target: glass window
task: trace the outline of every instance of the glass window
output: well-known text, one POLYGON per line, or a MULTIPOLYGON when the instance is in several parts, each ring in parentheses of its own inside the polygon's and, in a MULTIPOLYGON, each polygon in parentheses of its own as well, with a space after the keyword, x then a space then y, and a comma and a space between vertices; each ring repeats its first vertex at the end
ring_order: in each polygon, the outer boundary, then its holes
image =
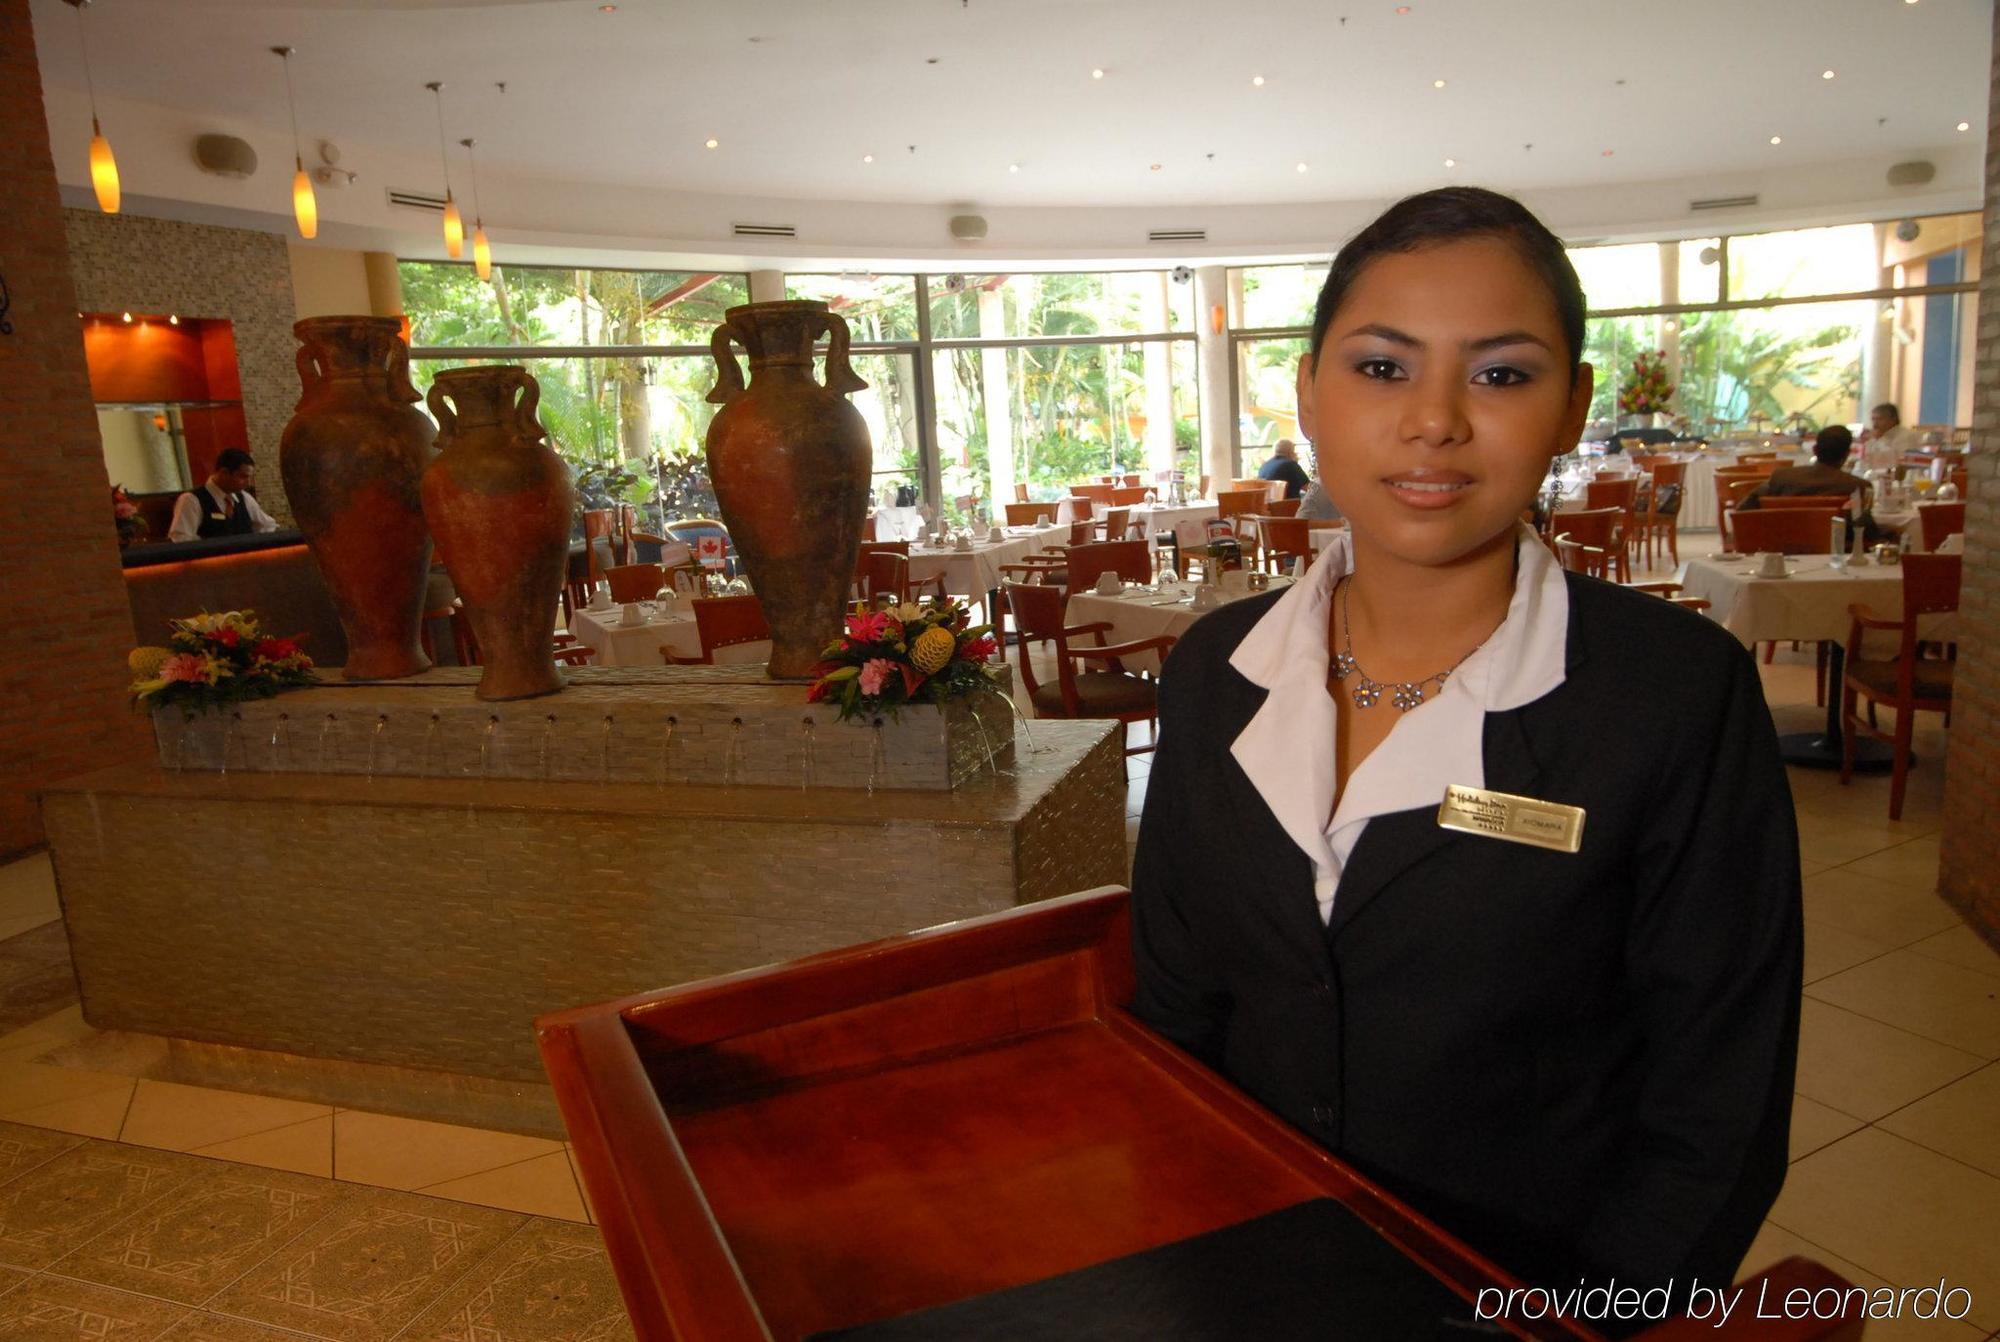
POLYGON ((914 275, 839 274, 835 275, 798 274, 785 277, 787 298, 825 301, 848 322, 855 343, 914 341, 918 335, 914 275))
POLYGON ((868 425, 874 452, 873 481, 878 490, 885 483, 913 485, 922 490, 922 473, 914 351, 855 354, 850 358, 854 371, 870 385, 849 397, 868 425))
POLYGON ((492 281, 479 281, 470 265, 405 261, 399 263, 405 310, 412 324, 412 343, 417 346, 513 345, 704 345, 727 308, 748 302, 748 277, 742 273, 608 270, 494 266, 492 281))
POLYGON ((1566 253, 1579 276, 1589 310, 1598 311, 1717 302, 1720 270, 1720 242, 1716 237, 1676 242, 1606 245, 1571 248, 1566 253))
POLYGON ((1102 334, 1142 334, 1193 330, 1193 283, 1177 281, 1166 270, 1095 273, 935 275, 929 279, 932 335, 936 339, 1016 338, 1102 334))
POLYGON ((1715 432, 1742 426, 1812 428, 1834 423, 1852 424, 1859 422, 1864 350, 1874 303, 1850 302, 1685 314, 1678 335, 1678 407, 1696 432, 1715 432))
POLYGON ((1734 236, 1729 241, 1729 297, 1733 300, 1752 300, 1864 291, 1882 287, 1883 277, 1874 225, 1858 224, 1734 236))
POLYGON ((1297 421, 1297 370, 1310 342, 1304 337, 1241 340, 1233 342, 1238 386, 1237 429, 1242 474, 1250 474, 1268 458, 1270 447, 1282 438, 1303 440, 1297 421))
POLYGON ((1324 284, 1331 262, 1320 261, 1298 264, 1244 267, 1230 270, 1232 304, 1238 315, 1231 325, 1238 329, 1310 327, 1319 291, 1324 284))

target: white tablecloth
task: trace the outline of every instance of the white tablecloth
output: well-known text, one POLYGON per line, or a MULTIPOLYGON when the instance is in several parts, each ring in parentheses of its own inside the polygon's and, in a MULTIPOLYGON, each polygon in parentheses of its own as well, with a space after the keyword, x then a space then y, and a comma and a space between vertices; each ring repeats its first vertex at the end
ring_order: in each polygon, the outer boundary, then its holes
MULTIPOLYGON (((1105 644, 1120 644, 1165 635, 1178 637, 1201 616, 1189 608, 1194 586, 1187 585, 1154 594, 1131 589, 1117 596, 1105 596, 1089 591, 1072 594, 1067 603, 1065 622, 1071 626, 1104 622, 1111 626, 1102 637, 1105 644), (1182 595, 1174 600, 1176 590, 1182 595)), ((1158 672, 1160 658, 1149 653, 1122 660, 1126 671, 1158 672)), ((1245 591, 1226 594, 1222 604, 1256 594, 1245 591)), ((1270 584, 1273 589, 1289 584, 1290 579, 1273 577, 1270 584)), ((1093 640, 1088 636, 1078 641, 1078 646, 1089 646, 1093 640)))
POLYGON ((1129 516, 1129 523, 1143 528, 1146 538, 1157 546, 1159 534, 1171 531, 1182 550, 1206 544, 1206 522, 1218 516, 1218 506, 1213 502, 1194 502, 1180 506, 1168 505, 1142 506, 1131 508, 1129 516))
MULTIPOLYGON (((662 666, 661 646, 671 647, 678 659, 695 660, 702 656, 698 631, 687 601, 681 600, 672 616, 655 614, 643 624, 629 627, 621 623, 621 609, 615 606, 609 611, 576 610, 570 621, 570 632, 595 651, 597 664, 609 667, 662 666)), ((717 649, 717 664, 763 663, 770 658, 772 646, 768 639, 717 649)))
POLYGON ((942 573, 947 593, 965 595, 983 603, 985 593, 999 588, 1005 579, 1000 566, 1017 563, 1024 557, 1067 540, 1068 526, 1043 527, 1006 529, 1006 538, 998 543, 979 539, 969 550, 939 549, 912 543, 910 554, 910 572, 913 582, 925 582, 942 573))
MULTIPOLYGON (((1791 559, 1792 576, 1785 579, 1757 578, 1752 561, 1690 560, 1685 568, 1682 596, 1706 598, 1713 604, 1705 614, 1723 625, 1747 647, 1766 641, 1845 641, 1851 627, 1850 604, 1866 604, 1879 619, 1894 620, 1901 615, 1902 567, 1870 564, 1836 572, 1827 556, 1796 556, 1791 559)), ((1922 623, 1924 636, 1949 641, 1955 616, 1946 614, 1922 623)), ((1870 656, 1878 645, 1871 636, 1870 656)))

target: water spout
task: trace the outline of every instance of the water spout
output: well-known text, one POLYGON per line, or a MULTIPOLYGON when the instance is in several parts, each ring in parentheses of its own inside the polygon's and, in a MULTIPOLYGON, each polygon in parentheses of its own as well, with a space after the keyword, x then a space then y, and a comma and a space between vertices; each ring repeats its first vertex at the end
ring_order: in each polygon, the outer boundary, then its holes
POLYGON ((808 789, 816 786, 816 753, 815 718, 808 716, 802 720, 802 732, 803 736, 801 788, 808 789))
POLYGON ((550 756, 553 733, 557 719, 554 713, 546 715, 538 746, 537 776, 546 782, 550 775, 550 756))
POLYGON ((289 755, 289 715, 281 712, 275 719, 269 741, 269 764, 272 771, 288 771, 291 767, 289 755))
POLYGON ((479 754, 479 776, 483 781, 490 776, 497 733, 500 725, 500 717, 496 714, 491 715, 482 736, 479 754))
POLYGON ((380 742, 388 724, 387 714, 379 714, 370 736, 367 748, 364 779, 368 782, 372 782, 377 765, 380 742))
POLYGON ((603 718, 602 722, 598 766, 599 782, 609 782, 610 757, 614 718, 612 714, 607 713, 603 718))
POLYGON ((430 713, 418 764, 419 776, 432 776, 434 758, 437 774, 443 774, 442 750, 438 738, 441 727, 441 714, 434 710, 430 713))
POLYGON ((741 762, 741 736, 744 725, 743 720, 739 717, 732 719, 732 729, 725 755, 723 782, 724 788, 736 786, 741 762))
POLYGON ((876 790, 885 762, 885 749, 883 737, 884 719, 878 716, 872 719, 870 745, 870 753, 866 786, 866 790, 871 794, 876 790))
POLYGON ((329 712, 325 716, 319 731, 317 741, 317 773, 329 773, 328 745, 330 736, 339 731, 340 726, 336 713, 329 712))

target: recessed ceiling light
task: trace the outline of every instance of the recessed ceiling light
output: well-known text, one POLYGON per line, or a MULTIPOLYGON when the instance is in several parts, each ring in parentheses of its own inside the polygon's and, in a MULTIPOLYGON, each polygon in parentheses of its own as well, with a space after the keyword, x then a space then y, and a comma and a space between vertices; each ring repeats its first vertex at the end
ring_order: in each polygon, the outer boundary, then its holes
POLYGON ((1969 131, 1970 127, 1970 122, 1962 121, 1957 124, 1956 129, 1961 132, 1969 131))
POLYGON ((1154 163, 1150 165, 1150 171, 1157 172, 1161 171, 1163 169, 1163 165, 1159 163, 1154 163))
POLYGON ((1260 74, 1252 76, 1251 81, 1252 85, 1256 87, 1263 87, 1266 81, 1263 76, 1260 74))
POLYGON ((131 323, 134 319, 132 314, 128 311, 122 313, 122 321, 125 323, 131 323))
POLYGON ((1102 67, 1091 69, 1091 78, 1094 80, 1102 80, 1105 76, 1106 72, 1102 67))
POLYGON ((710 138, 705 141, 705 147, 711 150, 719 148, 719 141, 714 138, 710 138))
POLYGON ((1836 72, 1830 68, 1822 72, 1821 78, 1824 80, 1833 80, 1836 76, 1836 72))
POLYGON ((1904 0, 1905 5, 1913 5, 1919 2, 1917 0, 1904 0))
POLYGON ((616 12, 618 5, 606 3, 598 5, 598 12, 607 14, 616 12))
POLYGON ((862 155, 862 160, 864 164, 872 164, 874 161, 874 157, 871 153, 862 155))
POLYGON ((1614 155, 1615 151, 1612 149, 1606 149, 1600 152, 1602 157, 1610 157, 1614 155))
POLYGON ((1769 138, 1769 144, 1776 146, 1782 144, 1782 136, 1774 135, 1769 138))
POLYGON ((1435 79, 1433 82, 1433 89, 1442 89, 1446 87, 1446 81, 1443 79, 1435 79))
POLYGON ((1020 170, 1020 165, 1017 163, 1010 163, 1008 166, 1008 172, 1011 174, 1017 174, 1020 170))
POLYGON ((1295 164, 1295 172, 1303 174, 1308 171, 1308 164, 1302 161, 1295 164))
POLYGON ((1446 158, 1443 162, 1443 166, 1448 169, 1456 168, 1456 160, 1452 158, 1446 158))
POLYGON ((1411 7, 1406 5, 1396 6, 1395 12, 1399 15, 1406 15, 1411 12, 1411 7))
POLYGON ((173 326, 179 326, 179 319, 177 314, 170 314, 169 319, 169 324, 173 326))

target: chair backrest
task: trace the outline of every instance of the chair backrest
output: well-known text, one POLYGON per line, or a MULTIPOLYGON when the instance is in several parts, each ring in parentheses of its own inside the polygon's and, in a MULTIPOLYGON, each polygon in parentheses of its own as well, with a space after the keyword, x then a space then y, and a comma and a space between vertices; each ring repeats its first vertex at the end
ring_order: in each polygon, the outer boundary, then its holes
POLYGON ((771 638, 771 632, 759 600, 755 595, 736 595, 695 599, 692 603, 697 630, 705 660, 711 660, 714 649, 771 638))
POLYGON ((1754 451, 1737 453, 1736 461, 1739 466, 1766 463, 1775 463, 1779 461, 1781 455, 1775 451, 1754 451))
POLYGON ((1090 500, 1099 507, 1109 506, 1112 500, 1112 496, 1119 487, 1110 483, 1090 483, 1071 485, 1071 493, 1077 497, 1090 500))
MULTIPOLYGON (((1009 582, 1004 587, 1004 598, 1023 643, 1054 640, 1057 654, 1056 663, 1059 670, 1067 665, 1067 660, 1062 654, 1066 646, 1064 634, 1066 594, 1062 588, 1009 582)), ((1030 699, 1036 692, 1039 682, 1025 648, 1016 665, 1030 699)))
POLYGON ((899 553, 907 558, 909 551, 909 541, 863 541, 858 548, 853 580, 861 588, 864 598, 869 594, 867 588, 871 573, 870 560, 872 555, 879 552, 899 553))
POLYGON ((1925 550, 1934 552, 1950 534, 1964 532, 1966 505, 1960 502, 1924 503, 1918 505, 1917 510, 1925 550))
POLYGON ((1718 468, 1718 475, 1725 474, 1752 476, 1767 478, 1781 468, 1783 463, 1774 458, 1769 460, 1742 462, 1732 468, 1718 468))
POLYGON ((1207 474, 1202 474, 1199 478, 1198 488, 1197 492, 1199 497, 1206 497, 1209 493, 1212 477, 1207 474))
POLYGON ((1138 474, 1125 474, 1120 477, 1120 482, 1123 486, 1128 488, 1142 485, 1142 476, 1138 474))
POLYGON ((1111 507, 1104 512, 1104 538, 1108 541, 1117 541, 1126 539, 1126 534, 1129 528, 1130 507, 1111 507))
POLYGON ((1567 571, 1599 577, 1606 577, 1608 553, 1597 547, 1588 547, 1566 533, 1555 536, 1553 543, 1560 566, 1567 571))
POLYGON ((1297 498, 1273 500, 1267 503, 1264 508, 1265 515, 1274 517, 1285 518, 1295 517, 1303 502, 1303 497, 1297 498))
POLYGON ((1127 483, 1112 489, 1108 502, 1112 506, 1130 507, 1144 502, 1147 488, 1136 483, 1138 477, 1128 477, 1127 483))
POLYGON ((1831 551, 1831 521, 1841 510, 1824 506, 1817 509, 1797 509, 1736 511, 1730 519, 1737 550, 1744 553, 1827 554, 1831 551))
POLYGON ((1015 501, 1019 503, 1027 503, 1029 499, 1029 486, 1025 483, 1017 483, 1014 487, 1015 501))
POLYGON ((1764 482, 1761 476, 1733 476, 1719 469, 1715 475, 1715 483, 1719 521, 1718 528, 1726 545, 1734 545, 1733 534, 1730 530, 1730 523, 1738 504, 1750 493, 1764 482))
POLYGON ((620 566, 608 569, 605 575, 613 601, 621 604, 651 600, 659 592, 665 581, 665 568, 659 564, 644 563, 620 566))
POLYGON ((1095 538, 1095 522, 1088 520, 1071 522, 1068 543, 1068 548, 1073 548, 1093 543, 1095 538))
POLYGON ((1308 520, 1295 517, 1270 516, 1259 522, 1261 539, 1266 550, 1273 553, 1310 556, 1312 551, 1310 542, 1311 530, 1308 520))
POLYGON ((877 533, 877 518, 871 514, 864 519, 861 539, 865 542, 875 540, 877 533))
POLYGON ((1550 527, 1560 537, 1565 534, 1578 543, 1608 552, 1613 548, 1617 531, 1623 519, 1623 511, 1615 507, 1558 512, 1551 520, 1550 527))
POLYGON ((1947 474, 1948 481, 1958 490, 1962 499, 1967 494, 1969 487, 1969 469, 1964 467, 1959 467, 1950 470, 1947 474))
POLYGON ((1222 491, 1217 496, 1218 516, 1223 519, 1231 519, 1242 515, 1262 512, 1268 500, 1268 493, 1263 487, 1262 482, 1257 482, 1257 487, 1252 489, 1222 491))
POLYGON ((860 562, 861 568, 858 579, 866 599, 872 603, 884 595, 893 596, 899 603, 909 600, 910 584, 909 559, 906 547, 901 551, 884 547, 873 548, 860 562))
POLYGON ((1636 504, 1638 481, 1636 476, 1612 479, 1600 478, 1589 481, 1586 486, 1586 509, 1593 510, 1609 508, 1631 512, 1636 504))
POLYGON ((1069 590, 1086 591, 1096 582, 1100 574, 1107 571, 1116 572, 1122 580, 1143 583, 1150 580, 1152 569, 1150 544, 1143 540, 1116 540, 1073 546, 1066 553, 1069 590))
POLYGON ((1758 510, 1781 510, 1794 509, 1825 510, 1832 506, 1837 509, 1844 507, 1849 495, 1840 494, 1804 495, 1761 495, 1758 500, 1758 510))
POLYGON ((1248 477, 1231 480, 1229 488, 1231 492, 1242 492, 1254 489, 1268 496, 1268 482, 1259 477, 1248 477))
POLYGON ((1006 524, 1010 526, 1020 526, 1053 523, 1058 506, 1053 502, 1045 503, 1032 503, 1023 501, 1005 505, 1006 524))
POLYGON ((1646 469, 1656 491, 1663 485, 1683 485, 1688 463, 1664 458, 1655 458, 1648 463, 1646 469))
POLYGON ((1959 607, 1963 559, 1957 555, 1911 554, 1903 557, 1903 618, 1906 624, 1919 615, 1956 611, 1959 607))

